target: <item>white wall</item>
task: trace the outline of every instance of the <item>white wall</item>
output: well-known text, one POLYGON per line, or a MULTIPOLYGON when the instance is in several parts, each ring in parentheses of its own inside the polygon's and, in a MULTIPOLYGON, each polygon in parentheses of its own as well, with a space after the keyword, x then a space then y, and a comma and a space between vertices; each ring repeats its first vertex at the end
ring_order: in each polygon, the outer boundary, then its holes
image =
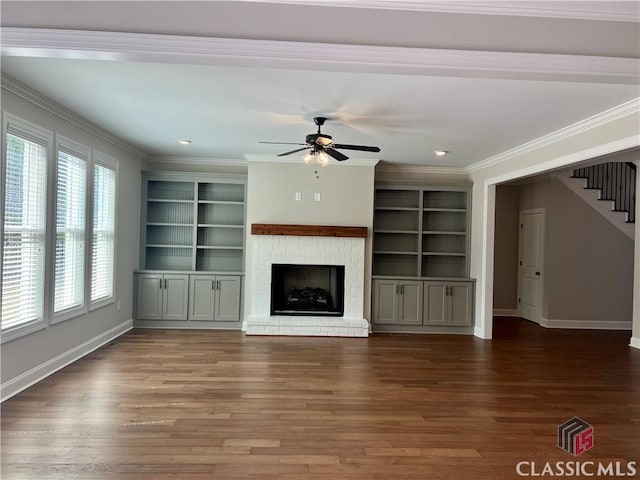
MULTIPOLYGON (((475 334, 482 338, 492 338, 492 312, 494 245, 495 193, 496 184, 560 168, 603 155, 638 146, 640 142, 640 119, 638 115, 638 100, 618 109, 567 129, 563 132, 502 155, 498 158, 478 165, 470 171, 474 183, 473 194, 471 252, 471 276, 477 279, 476 302, 476 321, 475 334)), ((633 337, 640 338, 640 316, 634 320, 633 337)), ((640 295, 640 285, 634 284, 634 297, 640 295)), ((638 250, 640 242, 635 242, 635 249, 638 250)))
POLYGON ((556 178, 520 186, 519 210, 545 208, 546 225, 544 278, 542 317, 548 320, 594 321, 627 323, 631 328, 634 242, 556 178))
POLYGON ((245 288, 245 317, 251 314, 251 292, 252 273, 248 267, 251 263, 253 251, 252 245, 251 224, 258 223, 320 225, 353 226, 368 226, 368 236, 366 241, 364 318, 370 320, 371 271, 374 182, 374 161, 367 165, 356 165, 345 163, 332 163, 325 167, 314 165, 305 165, 302 161, 293 163, 250 161, 248 169, 247 208, 246 267, 245 288), (321 194, 321 202, 313 201, 316 192, 321 194), (295 192, 301 192, 301 201, 295 201, 295 192))
POLYGON ((130 327, 132 317, 133 277, 132 273, 138 263, 141 169, 141 160, 130 152, 114 144, 3 88, 1 97, 3 110, 54 132, 58 133, 119 160, 119 169, 117 199, 118 204, 116 228, 117 238, 115 285, 115 300, 120 303, 120 310, 116 310, 116 303, 110 304, 99 309, 3 344, 1 348, 1 380, 3 387, 3 397, 12 394, 67 362, 75 355, 80 355, 84 349, 90 349, 97 346, 96 342, 106 341, 110 335, 116 335, 130 327))

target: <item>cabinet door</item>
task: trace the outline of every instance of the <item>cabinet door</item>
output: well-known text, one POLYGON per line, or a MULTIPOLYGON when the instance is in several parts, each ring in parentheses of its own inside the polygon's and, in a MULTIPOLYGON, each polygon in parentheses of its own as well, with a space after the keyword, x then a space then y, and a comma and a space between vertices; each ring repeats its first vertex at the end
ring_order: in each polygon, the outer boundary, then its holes
POLYGON ((424 302, 423 325, 438 325, 442 326, 447 324, 447 301, 449 297, 446 294, 446 284, 442 282, 437 282, 425 281, 423 286, 424 290, 424 302))
POLYGON ((214 317, 215 281, 216 276, 210 276, 190 275, 189 300, 189 319, 199 321, 211 321, 214 317))
POLYGON ((399 286, 398 282, 394 280, 374 280, 373 305, 373 321, 377 324, 398 324, 398 297, 397 290, 399 286))
POLYGON ((213 321, 239 321, 240 319, 241 278, 236 276, 216 276, 216 282, 217 288, 215 298, 215 304, 213 321))
POLYGON ((148 274, 141 274, 137 276, 137 307, 136 318, 142 320, 158 320, 162 319, 163 291, 162 275, 148 274))
POLYGON ((404 282, 400 283, 399 302, 398 323, 402 325, 420 325, 422 322, 422 295, 423 293, 422 282, 415 281, 417 282, 404 282))
POLYGON ((473 315, 472 307, 473 285, 471 282, 452 282, 448 284, 449 288, 449 301, 450 311, 448 316, 449 320, 448 324, 454 326, 468 326, 472 325, 473 315))
POLYGON ((163 320, 187 320, 188 300, 188 275, 164 275, 163 285, 164 289, 163 300, 163 320))

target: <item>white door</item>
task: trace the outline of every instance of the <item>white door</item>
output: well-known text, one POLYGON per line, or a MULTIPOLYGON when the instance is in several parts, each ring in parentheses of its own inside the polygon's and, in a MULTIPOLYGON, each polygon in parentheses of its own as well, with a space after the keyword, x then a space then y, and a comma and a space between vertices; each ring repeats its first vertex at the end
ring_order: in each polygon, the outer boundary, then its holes
POLYGON ((520 317, 540 323, 542 314, 542 289, 544 274, 543 270, 544 260, 544 226, 545 222, 544 209, 524 210, 520 212, 519 249, 518 290, 518 309, 520 317))

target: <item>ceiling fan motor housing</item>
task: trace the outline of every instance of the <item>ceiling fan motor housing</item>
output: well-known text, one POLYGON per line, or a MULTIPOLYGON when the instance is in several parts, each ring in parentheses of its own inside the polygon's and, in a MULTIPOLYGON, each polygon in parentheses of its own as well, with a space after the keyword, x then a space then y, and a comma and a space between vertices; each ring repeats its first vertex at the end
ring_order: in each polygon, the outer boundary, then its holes
POLYGON ((318 133, 314 134, 310 134, 306 136, 306 143, 310 145, 316 143, 325 146, 332 143, 332 136, 325 134, 318 133))

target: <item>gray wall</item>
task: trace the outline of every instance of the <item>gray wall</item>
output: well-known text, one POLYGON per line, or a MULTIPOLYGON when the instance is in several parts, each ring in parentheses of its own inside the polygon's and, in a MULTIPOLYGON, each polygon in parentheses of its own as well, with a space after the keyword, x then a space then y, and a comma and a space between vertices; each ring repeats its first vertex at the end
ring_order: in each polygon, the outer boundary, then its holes
POLYGON ((139 158, 107 141, 12 93, 2 88, 2 109, 23 119, 60 134, 119 160, 119 168, 117 200, 118 204, 116 228, 117 242, 115 282, 115 299, 121 303, 119 312, 115 303, 6 343, 1 346, 1 380, 3 384, 106 332, 132 318, 133 272, 138 263, 141 169, 141 162, 139 158))
POLYGON ((493 305, 494 309, 500 309, 513 310, 517 308, 517 278, 518 244, 519 200, 519 187, 502 185, 497 187, 496 192, 495 233, 494 280, 493 305))
POLYGON ((631 323, 632 315, 634 242, 627 237, 577 196, 559 180, 551 179, 520 186, 519 209, 545 208, 546 217, 544 297, 542 315, 547 319, 570 320, 623 321, 631 323))
POLYGON ((366 242, 365 284, 365 307, 364 318, 370 319, 371 265, 371 245, 373 220, 374 166, 351 166, 346 163, 338 164, 333 163, 325 167, 295 163, 285 163, 250 161, 248 169, 246 284, 245 295, 245 317, 251 314, 251 277, 252 239, 250 232, 252 223, 267 223, 350 226, 366 226, 369 230, 366 242), (321 195, 321 202, 314 201, 314 195, 318 191, 321 195), (301 201, 295 201, 295 192, 301 192, 301 201))

